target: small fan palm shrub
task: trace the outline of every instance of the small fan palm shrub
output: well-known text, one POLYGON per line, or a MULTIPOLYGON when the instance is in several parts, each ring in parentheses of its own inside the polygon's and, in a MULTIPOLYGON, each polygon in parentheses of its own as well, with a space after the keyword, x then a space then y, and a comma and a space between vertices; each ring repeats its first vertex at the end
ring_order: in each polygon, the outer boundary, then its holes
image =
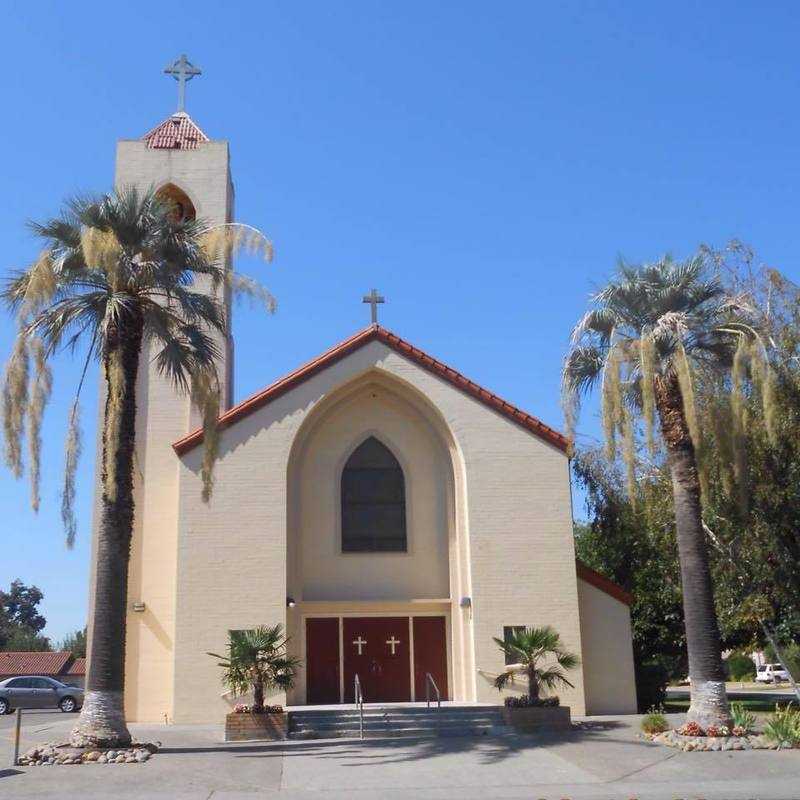
POLYGON ((207 654, 218 660, 218 664, 223 670, 222 683, 237 695, 243 695, 252 691, 254 701, 250 707, 251 713, 265 713, 264 696, 269 691, 275 689, 284 691, 292 687, 300 661, 287 653, 288 638, 284 636, 281 623, 270 627, 262 626, 255 629, 230 631, 227 655, 207 654))
POLYGON ((544 699, 540 697, 542 688, 552 690, 560 686, 574 687, 566 675, 566 671, 576 668, 580 662, 578 656, 565 650, 562 645, 559 634, 550 626, 517 629, 505 640, 494 637, 495 642, 503 653, 512 660, 513 664, 495 678, 494 685, 500 691, 513 679, 515 674, 525 675, 528 684, 527 705, 552 705, 553 698, 544 699))

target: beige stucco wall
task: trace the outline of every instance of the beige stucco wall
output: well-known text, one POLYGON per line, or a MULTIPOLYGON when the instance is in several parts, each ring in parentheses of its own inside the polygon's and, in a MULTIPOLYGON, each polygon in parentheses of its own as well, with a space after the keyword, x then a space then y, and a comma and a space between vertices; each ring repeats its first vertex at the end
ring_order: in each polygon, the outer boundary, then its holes
POLYGON ((294 478, 298 484, 297 524, 289 535, 299 537, 298 562, 295 566, 295 590, 290 580, 290 593, 304 601, 340 600, 441 599, 450 597, 446 482, 449 469, 432 428, 416 409, 380 383, 369 383, 337 404, 317 425, 304 444, 294 478), (341 547, 341 474, 348 456, 369 436, 375 436, 391 450, 400 463, 404 473, 406 501, 407 551, 403 553, 343 553, 341 547))
POLYGON ((583 639, 583 668, 586 691, 586 713, 594 715, 636 713, 637 707, 629 606, 581 579, 578 585, 579 604, 583 639))
MULTIPOLYGON (((503 658, 491 638, 502 635, 503 625, 552 624, 560 633, 567 648, 582 652, 571 522, 568 465, 565 454, 375 340, 312 377, 223 432, 213 500, 207 507, 200 502, 199 448, 181 458, 175 654, 175 721, 208 721, 220 718, 227 705, 220 693, 218 668, 203 653, 223 649, 229 629, 285 621, 288 499, 287 482, 294 443, 306 419, 343 387, 374 370, 369 378, 415 397, 447 448, 453 468, 454 530, 451 540, 451 622, 455 665, 454 696, 462 700, 499 701, 490 679, 503 667, 503 658), (472 597, 472 609, 459 607, 459 599, 472 597)), ((575 690, 560 693, 578 715, 585 710, 582 669, 574 674, 575 690)))
MULTIPOLYGON (((126 651, 126 713, 130 721, 162 721, 172 719, 177 553, 178 474, 179 464, 170 444, 196 425, 196 412, 192 412, 186 397, 179 397, 167 380, 157 374, 152 362, 154 347, 150 344, 143 349, 137 386, 137 421, 135 491, 136 512, 129 575, 126 651), (145 603, 145 612, 132 612, 133 602, 145 603)), ((184 190, 194 205, 198 217, 213 223, 223 223, 231 219, 233 200, 227 142, 209 142, 194 150, 149 150, 142 141, 119 141, 117 149, 115 186, 120 187, 132 185, 144 190, 172 183, 184 190)), ((229 362, 222 371, 223 397, 228 398, 229 362)), ((223 352, 229 352, 228 342, 220 342, 223 352)))

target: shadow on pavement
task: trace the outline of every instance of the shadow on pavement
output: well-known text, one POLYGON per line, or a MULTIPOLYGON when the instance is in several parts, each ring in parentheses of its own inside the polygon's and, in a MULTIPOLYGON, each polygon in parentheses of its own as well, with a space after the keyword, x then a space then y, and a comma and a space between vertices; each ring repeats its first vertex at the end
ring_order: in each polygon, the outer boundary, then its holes
POLYGON ((524 734, 512 733, 478 736, 416 737, 401 737, 394 739, 367 739, 362 742, 354 739, 326 740, 298 740, 285 742, 244 744, 236 743, 205 746, 164 746, 159 752, 163 754, 227 753, 242 758, 287 758, 313 755, 326 759, 351 758, 350 766, 364 766, 380 764, 411 762, 448 754, 475 753, 482 763, 490 764, 502 761, 530 748, 547 748, 556 749, 561 746, 585 743, 601 736, 605 742, 613 742, 638 747, 655 747, 650 742, 635 738, 631 727, 617 720, 573 722, 572 731, 560 733, 553 732, 524 734), (618 730, 626 732, 622 737, 609 737, 608 732, 618 730))
POLYGON ((0 779, 16 775, 20 775, 25 774, 24 771, 16 769, 11 768, 7 769, 0 769, 0 779))

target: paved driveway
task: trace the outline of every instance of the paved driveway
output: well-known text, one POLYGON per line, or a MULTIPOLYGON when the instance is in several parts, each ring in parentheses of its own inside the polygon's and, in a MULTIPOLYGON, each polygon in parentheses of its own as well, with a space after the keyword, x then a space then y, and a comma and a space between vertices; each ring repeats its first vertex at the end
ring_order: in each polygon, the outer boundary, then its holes
MULTIPOLYGON (((752 798, 795 800, 800 796, 800 751, 780 752, 684 753, 650 744, 635 737, 637 718, 593 718, 567 737, 510 736, 409 741, 327 742, 302 741, 281 744, 221 745, 221 729, 201 726, 132 727, 136 737, 162 740, 163 750, 145 765, 14 768, 0 770, 0 798, 64 798, 129 800, 254 800, 261 797, 282 800, 453 800, 597 798, 601 800, 667 800, 698 798, 709 800, 741 800, 752 798)), ((43 717, 25 728, 27 742, 66 735, 74 716, 43 717)), ((0 757, 10 762, 9 731, 3 724, 0 757)))

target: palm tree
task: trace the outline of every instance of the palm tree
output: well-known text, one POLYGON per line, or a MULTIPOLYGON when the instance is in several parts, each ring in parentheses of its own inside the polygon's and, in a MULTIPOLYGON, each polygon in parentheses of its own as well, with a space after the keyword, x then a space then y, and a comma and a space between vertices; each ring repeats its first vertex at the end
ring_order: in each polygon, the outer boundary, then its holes
POLYGON ((525 674, 528 681, 528 697, 532 705, 540 700, 540 691, 542 687, 551 690, 562 685, 573 687, 563 671, 576 668, 580 662, 577 656, 563 649, 559 634, 550 626, 517 629, 505 640, 493 637, 498 646, 514 663, 495 678, 494 685, 498 690, 502 689, 512 680, 515 673, 525 674), (545 666, 545 662, 555 659, 556 665, 545 666))
POLYGON ((593 306, 573 330, 571 351, 566 359, 563 380, 568 417, 574 418, 579 397, 600 380, 602 384, 603 418, 609 455, 613 457, 615 433, 623 432, 630 485, 635 483, 633 415, 643 414, 649 445, 654 448, 652 428, 655 408, 672 480, 676 534, 681 568, 684 614, 691 682, 691 701, 687 719, 705 726, 731 724, 721 659, 720 640, 702 518, 702 434, 694 405, 692 376, 720 384, 732 368, 735 393, 740 355, 760 339, 753 325, 754 314, 743 298, 729 296, 701 253, 681 264, 667 257, 653 264, 637 267, 621 264, 614 280, 593 297, 593 306))
MULTIPOLYGON (((3 387, 3 415, 6 438, 6 461, 18 477, 22 471, 21 441, 27 426, 34 507, 38 507, 39 435, 42 411, 50 390, 49 358, 55 351, 85 343, 87 354, 83 376, 91 359, 100 360, 106 398, 102 425, 101 504, 96 546, 96 578, 85 702, 71 738, 75 746, 118 747, 130 742, 123 706, 127 581, 134 513, 133 470, 136 423, 136 383, 143 343, 154 342, 156 367, 182 393, 189 393, 202 413, 206 437, 203 469, 204 499, 210 496, 219 404, 217 365, 221 350, 216 343, 229 332, 226 308, 218 298, 227 291, 240 289, 270 301, 265 289, 230 270, 231 253, 243 246, 271 255, 270 245, 259 231, 233 224, 212 227, 199 220, 181 220, 153 193, 128 188, 97 198, 81 198, 68 202, 60 217, 31 227, 46 245, 34 265, 12 276, 0 297, 17 318, 19 328, 3 387), (28 377, 31 357, 35 364, 34 376, 28 377)), ((76 526, 73 509, 78 449, 79 451, 77 397, 70 414, 62 512, 69 546, 74 539, 76 526)))
POLYGON ((251 690, 253 695, 252 713, 262 713, 264 709, 264 700, 265 692, 271 689, 287 690, 293 686, 296 669, 300 662, 286 653, 288 638, 284 637, 282 625, 277 624, 271 627, 262 626, 252 630, 233 630, 229 632, 228 655, 224 656, 212 653, 207 654, 219 660, 219 666, 224 669, 223 684, 231 689, 236 695, 242 695, 251 690))

